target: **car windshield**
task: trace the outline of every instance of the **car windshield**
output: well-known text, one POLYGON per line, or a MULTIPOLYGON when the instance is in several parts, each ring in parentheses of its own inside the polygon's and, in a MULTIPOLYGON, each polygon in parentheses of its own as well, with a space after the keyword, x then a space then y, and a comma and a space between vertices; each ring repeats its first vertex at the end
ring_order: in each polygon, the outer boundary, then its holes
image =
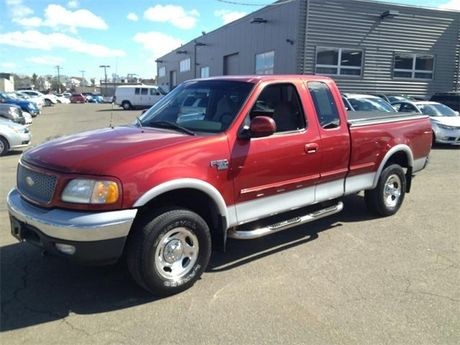
POLYGON ((354 98, 350 97, 348 99, 352 106, 356 111, 374 111, 391 112, 395 112, 395 110, 392 106, 382 99, 378 98, 354 98))
POLYGON ((19 99, 19 97, 14 93, 7 92, 9 93, 6 94, 8 98, 15 99, 19 99))
POLYGON ((179 126, 190 131, 217 133, 225 131, 233 121, 247 98, 254 85, 255 84, 238 81, 209 81, 195 81, 182 84, 165 96, 139 118, 138 124, 143 127, 158 127, 165 128, 167 123, 170 125, 166 128, 173 128, 178 129, 179 126))
POLYGON ((416 105, 418 109, 422 112, 422 114, 428 115, 433 117, 444 116, 458 116, 455 112, 454 110, 443 104, 437 103, 439 104, 418 104, 416 105))

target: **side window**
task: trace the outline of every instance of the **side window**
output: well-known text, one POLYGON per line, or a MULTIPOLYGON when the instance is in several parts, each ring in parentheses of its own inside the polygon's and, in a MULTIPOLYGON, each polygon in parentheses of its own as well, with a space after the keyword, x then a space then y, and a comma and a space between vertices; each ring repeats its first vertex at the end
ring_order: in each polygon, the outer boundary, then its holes
POLYGON ((148 89, 146 88, 141 88, 141 95, 148 95, 148 89))
MULTIPOLYGON (((329 88, 325 83, 321 82, 308 82, 308 88, 314 104, 319 122, 322 128, 326 129, 330 129, 337 128, 340 124, 340 120, 338 112, 336 103, 333 97, 329 88)), ((352 104, 353 108, 355 106, 352 104)))
POLYGON ((152 88, 150 90, 150 95, 159 95, 159 93, 156 89, 152 88))
POLYGON ((306 123, 305 118, 298 93, 294 85, 290 84, 274 84, 266 87, 259 96, 250 114, 251 118, 261 115, 266 116, 271 116, 275 121, 277 129, 276 132, 282 132, 295 131, 306 128, 306 123))
POLYGON ((135 88, 135 94, 138 95, 140 94, 140 88, 135 88))

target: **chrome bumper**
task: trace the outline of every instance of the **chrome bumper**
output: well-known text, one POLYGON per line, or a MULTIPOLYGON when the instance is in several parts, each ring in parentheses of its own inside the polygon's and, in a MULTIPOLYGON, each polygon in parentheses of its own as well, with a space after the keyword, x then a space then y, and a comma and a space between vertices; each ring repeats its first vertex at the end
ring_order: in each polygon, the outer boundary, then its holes
POLYGON ((12 189, 7 197, 7 204, 10 215, 20 221, 36 228, 44 234, 53 238, 71 241, 86 242, 106 240, 125 237, 128 235, 137 212, 137 209, 133 209, 103 212, 97 212, 75 211, 59 209, 46 209, 38 207, 24 200, 16 189, 12 189))

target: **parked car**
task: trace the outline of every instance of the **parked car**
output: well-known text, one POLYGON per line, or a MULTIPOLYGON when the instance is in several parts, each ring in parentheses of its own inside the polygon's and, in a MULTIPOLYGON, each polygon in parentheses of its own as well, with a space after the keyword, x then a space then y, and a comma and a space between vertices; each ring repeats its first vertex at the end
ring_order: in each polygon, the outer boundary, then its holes
POLYGON ((381 98, 377 96, 366 94, 357 94, 345 93, 341 96, 347 100, 344 102, 347 107, 347 103, 352 108, 348 110, 357 111, 368 111, 391 112, 396 112, 396 110, 392 107, 390 103, 387 102, 381 98))
POLYGON ((26 127, 20 124, 14 122, 8 119, 0 118, 0 156, 5 155, 8 151, 17 149, 24 148, 30 145, 31 139, 31 135, 30 130, 26 127))
POLYGON ((82 94, 72 94, 70 98, 70 102, 73 103, 86 103, 86 97, 82 94))
POLYGON ((8 94, 3 92, 0 92, 0 103, 14 104, 20 106, 23 111, 26 112, 30 113, 33 117, 37 116, 40 112, 40 111, 37 105, 33 102, 28 101, 20 98, 12 94, 8 94))
POLYGON ((16 105, 12 104, 2 104, 4 103, 0 104, 0 116, 1 118, 10 120, 16 123, 22 124, 22 125, 26 124, 26 121, 22 111, 20 107, 16 105))
POLYGON ((67 104, 71 103, 69 98, 66 97, 62 94, 55 94, 55 96, 57 100, 57 102, 63 104, 67 104))
POLYGON ((88 102, 91 103, 103 103, 103 96, 99 94, 91 94, 91 98, 88 99, 88 102))
POLYGON ((19 98, 21 98, 28 101, 34 102, 40 110, 40 112, 44 105, 44 99, 41 97, 35 96, 31 96, 21 91, 17 91, 13 93, 19 98))
POLYGON ((432 127, 432 137, 433 143, 439 143, 455 145, 460 145, 460 116, 451 108, 441 103, 429 101, 417 101, 413 102, 408 101, 404 102, 398 102, 392 103, 393 107, 400 112, 414 112, 416 113, 430 116, 432 127))
POLYGON ((338 88, 332 79, 318 76, 290 75, 220 77, 183 82, 137 119, 135 124, 93 131, 52 140, 27 151, 18 164, 16 187, 8 194, 7 203, 11 221, 11 234, 21 241, 37 245, 49 252, 77 262, 110 263, 124 256, 134 279, 144 288, 157 295, 170 295, 191 287, 206 269, 213 248, 224 250, 227 238, 251 240, 289 229, 340 212, 343 207, 342 197, 364 191, 364 199, 371 213, 384 217, 396 214, 402 205, 405 194, 410 191, 413 176, 426 167, 431 147, 431 126, 428 116, 408 116, 383 113, 378 119, 363 112, 351 112, 353 119, 343 109, 338 88))
POLYGON ((438 102, 443 104, 449 107, 455 111, 460 112, 460 92, 456 91, 458 92, 437 93, 436 93, 432 96, 430 100, 438 102))
POLYGON ((53 94, 44 94, 38 91, 32 90, 21 90, 21 92, 33 97, 41 97, 43 100, 45 105, 48 106, 52 106, 53 104, 57 104, 58 102, 56 98, 53 94))
POLYGON ((123 85, 119 86, 115 89, 114 102, 125 110, 137 108, 148 108, 155 104, 159 100, 167 93, 164 90, 157 86, 153 85, 123 85))
POLYGON ((420 100, 424 100, 426 99, 422 96, 404 94, 390 93, 389 93, 371 93, 369 94, 377 96, 383 99, 389 103, 400 101, 404 101, 408 100, 411 101, 420 100))

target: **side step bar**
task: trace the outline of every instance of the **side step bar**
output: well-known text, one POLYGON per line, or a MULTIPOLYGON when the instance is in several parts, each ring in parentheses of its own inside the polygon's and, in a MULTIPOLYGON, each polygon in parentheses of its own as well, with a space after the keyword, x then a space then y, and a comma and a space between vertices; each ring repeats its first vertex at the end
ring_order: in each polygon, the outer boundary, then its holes
POLYGON ((337 204, 302 216, 298 216, 284 221, 269 225, 265 227, 252 230, 239 230, 231 229, 228 233, 229 238, 244 240, 248 240, 262 237, 284 230, 288 229, 292 227, 297 226, 340 212, 343 208, 343 202, 338 202, 337 204))

